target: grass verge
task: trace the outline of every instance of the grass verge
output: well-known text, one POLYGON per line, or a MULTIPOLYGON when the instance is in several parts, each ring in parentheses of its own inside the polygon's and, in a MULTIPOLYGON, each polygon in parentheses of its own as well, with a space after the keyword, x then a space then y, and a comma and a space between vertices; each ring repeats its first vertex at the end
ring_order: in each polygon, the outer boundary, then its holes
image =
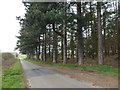
POLYGON ((23 73, 21 65, 19 60, 15 60, 17 61, 11 66, 12 67, 8 69, 4 69, 3 72, 4 75, 2 77, 2 88, 25 88, 25 86, 22 73, 23 73))
POLYGON ((26 57, 27 59, 27 55, 23 54, 19 54, 19 58, 25 59, 26 57))
POLYGON ((86 65, 78 65, 68 64, 64 65, 60 63, 54 64, 56 63, 48 62, 44 62, 38 61, 26 60, 32 63, 40 64, 44 64, 57 66, 62 67, 74 68, 78 68, 82 70, 91 70, 91 71, 103 74, 108 74, 109 75, 116 76, 114 77, 120 76, 120 70, 118 68, 114 68, 110 66, 102 65, 94 65, 90 66, 86 65))

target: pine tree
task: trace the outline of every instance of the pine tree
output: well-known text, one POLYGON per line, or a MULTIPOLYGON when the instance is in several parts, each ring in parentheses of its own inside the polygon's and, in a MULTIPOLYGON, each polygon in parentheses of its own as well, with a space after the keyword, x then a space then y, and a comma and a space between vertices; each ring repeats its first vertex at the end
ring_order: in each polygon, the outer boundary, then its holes
POLYGON ((98 62, 101 66, 102 65, 104 64, 103 55, 103 51, 102 38, 102 34, 101 21, 101 2, 97 2, 97 12, 98 26, 98 62))

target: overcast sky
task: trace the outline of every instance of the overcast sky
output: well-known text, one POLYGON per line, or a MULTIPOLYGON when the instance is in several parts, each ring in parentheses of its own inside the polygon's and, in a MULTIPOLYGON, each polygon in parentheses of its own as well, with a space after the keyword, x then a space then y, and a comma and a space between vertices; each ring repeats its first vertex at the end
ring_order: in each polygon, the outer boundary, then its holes
POLYGON ((23 2, 22 4, 22 0, 1 0, 0 3, 0 51, 5 52, 13 52, 15 47, 16 47, 17 38, 15 36, 19 35, 18 33, 20 29, 20 27, 19 23, 16 19, 16 16, 21 16, 21 15, 23 16, 25 12, 23 2))

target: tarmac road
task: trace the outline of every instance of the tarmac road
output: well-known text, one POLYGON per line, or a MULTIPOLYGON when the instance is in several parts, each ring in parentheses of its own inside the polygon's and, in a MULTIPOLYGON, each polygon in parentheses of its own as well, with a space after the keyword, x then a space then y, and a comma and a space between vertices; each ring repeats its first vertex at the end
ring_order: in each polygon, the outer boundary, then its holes
POLYGON ((26 81, 27 79, 27 84, 29 87, 30 88, 94 88, 96 87, 91 85, 93 84, 89 82, 81 82, 71 78, 67 75, 63 75, 58 73, 54 71, 49 69, 50 68, 40 66, 29 62, 22 59, 20 60, 22 65, 22 66, 25 73, 26 81))

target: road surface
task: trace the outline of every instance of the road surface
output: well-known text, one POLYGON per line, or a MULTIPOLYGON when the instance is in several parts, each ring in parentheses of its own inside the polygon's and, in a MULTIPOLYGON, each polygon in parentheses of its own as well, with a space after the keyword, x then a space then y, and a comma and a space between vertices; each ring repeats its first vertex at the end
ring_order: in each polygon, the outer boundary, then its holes
POLYGON ((27 84, 29 87, 30 88, 94 88, 96 87, 91 85, 93 84, 89 82, 81 82, 71 78, 67 75, 62 75, 56 72, 49 69, 50 68, 40 66, 29 62, 21 59, 20 61, 21 61, 22 66, 25 73, 25 76, 27 80, 27 84))

